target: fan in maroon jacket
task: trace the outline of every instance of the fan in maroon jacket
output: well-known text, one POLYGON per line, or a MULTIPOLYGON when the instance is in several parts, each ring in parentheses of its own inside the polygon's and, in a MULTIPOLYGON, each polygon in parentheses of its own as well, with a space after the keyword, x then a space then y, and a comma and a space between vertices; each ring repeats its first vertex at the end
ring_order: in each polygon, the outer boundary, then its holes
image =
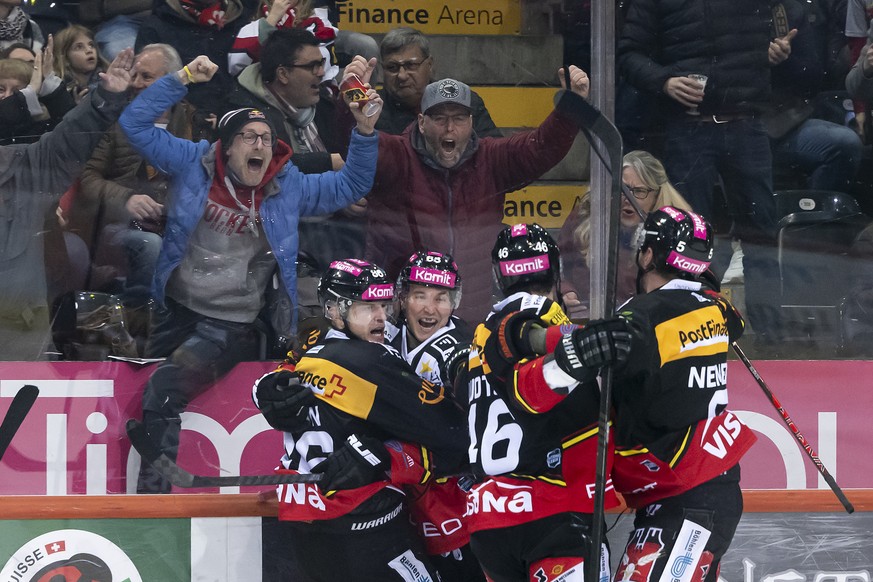
MULTIPOLYGON (((563 93, 554 110, 539 127, 504 138, 479 138, 473 130, 471 111, 471 92, 467 84, 446 78, 428 85, 423 95, 417 123, 398 136, 380 133, 380 152, 374 188, 368 198, 367 258, 385 268, 395 278, 408 257, 419 248, 439 248, 454 256, 465 284, 465 297, 457 315, 467 321, 481 321, 489 311, 492 295, 490 248, 502 226, 505 193, 518 189, 535 180, 562 160, 569 150, 578 131, 573 115, 575 103, 588 96, 589 78, 583 70, 571 65, 569 71, 571 90, 563 93)), ((357 57, 346 69, 367 82, 376 64, 357 57)), ((559 76, 564 87, 564 73, 561 69, 559 76)))

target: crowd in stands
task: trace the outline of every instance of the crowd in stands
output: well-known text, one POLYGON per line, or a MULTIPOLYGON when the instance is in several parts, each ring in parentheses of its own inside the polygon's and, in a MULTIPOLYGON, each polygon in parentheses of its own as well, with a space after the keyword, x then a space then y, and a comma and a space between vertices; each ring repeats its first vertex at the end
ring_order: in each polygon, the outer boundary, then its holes
MULTIPOLYGON (((79 2, 80 13, 46 32, 18 0, 0 0, 0 357, 7 360, 100 359, 110 355, 160 359, 143 391, 143 424, 160 452, 175 460, 186 406, 242 360, 280 359, 299 344, 297 331, 321 328, 323 343, 255 383, 255 401, 272 426, 286 432, 285 471, 325 473, 321 499, 341 506, 332 518, 316 517, 291 492, 281 498, 280 518, 298 522, 298 560, 322 562, 330 529, 313 529, 311 520, 340 519, 351 505, 328 491, 372 487, 367 524, 392 522, 407 506, 395 484, 422 493, 415 511, 427 516, 430 472, 430 449, 453 459, 438 476, 462 481, 467 458, 480 484, 468 498, 451 482, 452 510, 468 517, 466 502, 518 484, 516 470, 533 477, 538 500, 556 495, 545 509, 497 524, 483 507, 471 534, 420 553, 466 562, 469 579, 512 580, 528 565, 507 562, 518 525, 545 569, 556 545, 562 568, 579 568, 582 541, 564 549, 573 532, 593 528, 583 491, 590 489, 598 370, 617 367, 620 445, 651 456, 649 468, 675 455, 691 427, 714 432, 713 420, 730 425, 724 377, 685 396, 689 351, 699 369, 725 368, 729 343, 743 334, 743 318, 718 291, 721 281, 744 281, 746 319, 763 345, 783 341, 777 190, 785 186, 857 196, 862 208, 873 208, 873 189, 858 187, 870 143, 868 103, 873 103, 873 26, 860 47, 857 33, 873 4, 859 17, 854 3, 750 0, 627 1, 617 44, 618 115, 628 151, 622 160, 617 299, 632 316, 576 327, 570 320, 588 320, 592 245, 592 198, 583 194, 555 238, 537 224, 503 225, 505 195, 537 180, 566 157, 578 134, 592 82, 567 49, 564 67, 554 66, 559 91, 553 109, 539 126, 501 133, 481 96, 437 65, 428 37, 409 27, 388 31, 380 41, 336 28, 332 6, 313 0, 180 0, 79 2), (654 332, 669 316, 726 330, 691 350, 654 332), (382 483, 393 456, 382 441, 409 437, 421 450, 387 447, 424 467, 410 482, 382 483), (311 380, 339 367, 360 386, 331 403, 311 380), (633 394, 662 385, 650 368, 678 382, 656 410, 633 394), (649 413, 675 417, 675 426, 641 429, 649 413), (355 454, 374 466, 330 470, 313 462, 354 462, 355 454), (319 409, 335 432, 325 446, 320 415, 298 414, 302 406, 319 409), (725 275, 728 260, 742 251, 738 277, 725 275), (572 465, 579 470, 565 485, 554 478, 572 465), (521 457, 498 453, 517 440, 521 457), (395 288, 402 318, 391 320, 395 288), (454 374, 470 381, 451 392, 454 374), (353 433, 378 428, 371 441, 353 433), (497 416, 513 419, 497 430, 497 416)), ((670 500, 669 526, 678 531, 682 506, 715 503, 715 529, 723 539, 701 564, 716 568, 741 514, 737 459, 753 440, 746 430, 741 446, 718 463, 690 453, 679 466, 674 490, 653 492, 628 473, 622 489, 646 527, 663 523, 648 503, 670 500), (696 486, 709 486, 720 494, 685 497, 696 486)), ((158 469, 143 463, 136 491, 167 494, 172 484, 158 469)), ((345 571, 372 548, 367 541, 329 567, 345 571)), ((623 573, 648 562, 630 542, 623 573)), ((406 519, 375 536, 406 538, 406 519)), ((858 254, 869 254, 869 230, 859 236, 858 254)), ((861 310, 872 301, 856 294, 861 310)))
MULTIPOLYGON (((576 133, 571 90, 539 128, 503 136, 480 95, 441 69, 428 37, 410 28, 392 29, 377 41, 367 35, 338 29, 334 3, 317 0, 172 0, 80 1, 77 6, 0 1, 0 143, 13 157, 55 130, 64 118, 96 92, 111 63, 127 46, 134 49, 128 100, 202 55, 218 67, 208 82, 194 83, 152 123, 160 132, 195 143, 220 141, 222 116, 243 107, 264 113, 275 141, 288 145, 292 163, 306 175, 339 170, 345 166, 354 118, 338 86, 347 71, 376 86, 383 105, 377 120, 379 155, 373 187, 353 203, 329 213, 298 218, 295 289, 284 289, 289 280, 273 273, 267 292, 257 298, 259 358, 282 354, 299 321, 321 315, 315 287, 321 273, 338 257, 367 257, 395 276, 410 253, 425 247, 453 253, 468 284, 458 315, 473 324, 487 312, 495 295, 486 244, 501 229, 504 195, 537 179, 565 156, 576 133), (446 94, 459 95, 461 105, 441 104, 446 94), (423 114, 432 102, 442 106, 438 115, 423 114)), ((712 2, 712 12, 680 6, 675 21, 657 11, 654 0, 631 0, 621 3, 617 50, 617 121, 627 145, 623 180, 637 203, 623 202, 619 261, 632 267, 632 234, 643 212, 665 205, 693 209, 712 219, 721 237, 715 264, 722 273, 734 253, 729 279, 744 281, 746 308, 758 338, 781 340, 775 243, 779 218, 773 203, 773 190, 796 188, 847 193, 869 214, 873 205, 864 159, 869 159, 867 102, 873 100, 873 59, 868 32, 872 7, 861 0, 779 1, 766 6, 712 2), (689 77, 693 72, 709 76, 703 87, 689 77)), ((4 359, 85 358, 76 329, 76 293, 103 294, 120 305, 136 355, 149 355, 149 321, 156 308, 154 275, 168 231, 176 185, 166 166, 148 159, 116 122, 94 144, 82 139, 70 183, 38 188, 47 205, 28 209, 28 244, 45 258, 24 278, 12 266, 21 243, 8 243, 1 252, 13 298, 37 272, 46 296, 22 306, 8 300, 3 310, 10 341, 2 346, 4 359), (17 331, 39 339, 15 342, 17 331)), ((585 194, 561 229, 565 301, 573 318, 587 315, 590 202, 585 194)), ((577 36, 587 33, 587 3, 565 15, 565 61, 587 63, 589 55, 577 36)), ((618 285, 622 301, 636 292, 630 267, 618 285)), ((108 341, 95 357, 118 352, 108 341)))

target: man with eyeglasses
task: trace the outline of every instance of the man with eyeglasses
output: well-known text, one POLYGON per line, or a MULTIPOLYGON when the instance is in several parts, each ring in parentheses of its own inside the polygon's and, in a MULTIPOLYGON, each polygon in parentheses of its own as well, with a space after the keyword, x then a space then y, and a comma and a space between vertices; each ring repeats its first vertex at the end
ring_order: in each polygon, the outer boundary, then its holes
POLYGON ((308 30, 297 28, 281 28, 271 33, 262 47, 260 62, 251 64, 240 73, 233 90, 226 100, 228 110, 252 106, 264 112, 277 129, 277 137, 290 146, 295 155, 294 162, 303 172, 320 172, 339 168, 339 153, 344 153, 348 143, 348 136, 340 136, 337 107, 332 94, 321 83, 324 72, 324 63, 318 39, 308 30))
MULTIPOLYGON (((292 160, 303 173, 317 173, 341 168, 347 148, 350 123, 346 109, 340 106, 332 93, 321 81, 324 73, 323 60, 318 39, 308 30, 297 28, 280 28, 270 34, 262 48, 260 62, 247 66, 237 79, 234 90, 227 100, 227 109, 253 107, 262 111, 276 128, 278 139, 290 146, 293 152, 292 160)), ((361 201, 331 215, 302 217, 299 226, 301 275, 299 282, 301 317, 317 316, 320 312, 315 290, 319 275, 335 259, 346 256, 359 256, 363 254, 365 201, 361 201)))
MULTIPOLYGON (((539 127, 502 138, 480 138, 473 128, 471 91, 468 85, 453 79, 437 81, 425 87, 417 122, 400 135, 380 134, 380 156, 373 190, 368 197, 366 255, 396 278, 408 257, 419 248, 439 248, 454 256, 466 285, 464 304, 459 307, 458 315, 467 322, 481 321, 490 309, 492 301, 491 260, 487 249, 502 225, 505 194, 525 186, 559 163, 567 154, 578 132, 574 116, 580 101, 588 96, 589 82, 587 74, 576 66, 569 66, 570 90, 562 93, 554 110, 539 127)), ((358 56, 346 69, 367 82, 372 71, 371 63, 358 56)), ((562 87, 566 84, 562 68, 558 74, 562 87)))
MULTIPOLYGON (((149 162, 171 176, 167 226, 152 288, 156 306, 146 356, 167 358, 149 379, 143 398, 143 421, 153 441, 173 459, 177 454, 181 427, 180 417, 190 400, 210 387, 211 383, 231 370, 237 362, 258 358, 257 322, 272 280, 280 281, 292 310, 297 302, 297 279, 298 223, 301 216, 329 214, 360 199, 370 190, 375 169, 377 142, 374 127, 377 116, 366 117, 355 102, 348 105, 358 124, 350 143, 347 162, 341 171, 310 175, 302 174, 290 161, 291 147, 276 138, 277 128, 262 111, 246 107, 224 114, 218 125, 220 139, 214 144, 179 139, 154 126, 154 119, 187 93, 186 84, 210 81, 218 66, 202 55, 178 71, 165 76, 143 91, 121 116, 120 124, 130 142, 149 162)), ((137 490, 144 493, 168 493, 171 485, 150 467, 142 467, 137 490)), ((368 90, 368 99, 381 101, 375 91, 368 90)), ((289 337, 295 324, 292 317, 289 328, 281 331, 289 337)))
MULTIPOLYGON (((384 87, 379 92, 384 102, 384 108, 377 126, 378 130, 393 134, 400 134, 416 121, 425 87, 433 80, 432 76, 434 59, 431 54, 429 41, 426 36, 419 31, 411 28, 401 27, 390 30, 384 37, 379 45, 384 87)), ((501 137, 502 134, 493 121, 481 97, 471 90, 471 107, 474 130, 479 137, 501 137)))

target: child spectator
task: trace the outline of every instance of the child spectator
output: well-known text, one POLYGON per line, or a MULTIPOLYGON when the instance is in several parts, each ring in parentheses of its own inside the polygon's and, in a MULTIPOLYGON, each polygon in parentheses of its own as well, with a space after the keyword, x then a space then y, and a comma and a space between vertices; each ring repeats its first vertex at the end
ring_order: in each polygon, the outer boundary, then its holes
POLYGON ((98 80, 98 74, 106 70, 108 63, 100 54, 95 41, 93 31, 81 25, 72 25, 58 32, 55 42, 57 46, 54 58, 54 68, 65 84, 77 103, 90 91, 94 89, 98 80))
POLYGON ((311 0, 261 0, 258 12, 262 17, 246 25, 240 30, 228 56, 228 67, 231 75, 236 76, 248 65, 260 60, 261 45, 272 32, 278 28, 291 28, 296 27, 308 30, 317 38, 320 44, 320 51, 325 60, 325 71, 321 81, 326 82, 335 80, 339 70, 332 47, 339 31, 329 21, 326 8, 320 7, 313 8, 311 0))

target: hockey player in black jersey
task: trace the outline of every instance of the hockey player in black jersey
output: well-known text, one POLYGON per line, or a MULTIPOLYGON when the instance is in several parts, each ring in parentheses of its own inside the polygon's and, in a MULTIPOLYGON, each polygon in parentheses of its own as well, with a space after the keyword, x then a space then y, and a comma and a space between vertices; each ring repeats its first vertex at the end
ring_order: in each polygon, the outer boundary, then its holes
POLYGON ((263 376, 254 387, 255 402, 273 427, 284 431, 285 454, 281 461, 284 471, 301 473, 324 472, 320 485, 296 484, 279 486, 280 519, 290 521, 294 559, 311 581, 358 580, 368 582, 399 580, 433 581, 440 580, 410 522, 402 485, 423 483, 440 474, 453 474, 465 465, 468 442, 465 413, 443 387, 419 378, 396 351, 383 343, 385 326, 392 303, 394 286, 382 269, 364 261, 349 259, 332 263, 319 282, 319 297, 332 328, 296 362, 292 370, 282 369, 263 376))
POLYGON ((712 258, 712 229, 701 215, 667 206, 648 215, 639 236, 637 257, 639 294, 617 310, 632 331, 631 352, 627 362, 616 371, 614 387, 614 434, 616 449, 612 480, 630 507, 637 509, 634 527, 614 580, 680 580, 684 582, 716 582, 720 560, 730 543, 742 512, 739 459, 756 439, 749 428, 727 409, 727 355, 730 344, 742 335, 743 319, 726 299, 700 281, 712 258))
MULTIPOLYGON (((485 322, 476 327, 468 364, 470 461, 481 482, 473 486, 470 496, 472 547, 490 580, 497 582, 525 582, 582 579, 584 559, 590 552, 599 393, 595 379, 600 368, 624 360, 630 336, 621 323, 612 326, 594 321, 583 329, 572 324, 559 303, 560 258, 556 243, 543 228, 535 224, 519 224, 502 230, 492 251, 493 272, 505 299, 496 304, 485 322)), ((610 483, 604 497, 607 508, 619 504, 610 483)), ((608 553, 604 547, 600 578, 609 576, 608 553)))
POLYGON ((451 255, 425 250, 414 253, 401 270, 395 290, 400 306, 400 315, 397 322, 398 328, 389 342, 415 370, 419 376, 436 384, 447 385, 448 375, 446 364, 458 350, 469 346, 473 333, 468 324, 454 315, 462 296, 461 280, 457 267, 451 255))
MULTIPOLYGON (((453 370, 449 370, 450 362, 456 364, 466 359, 473 333, 466 323, 452 314, 461 301, 462 288, 457 266, 450 255, 424 250, 414 253, 401 270, 395 290, 400 306, 399 324, 391 344, 422 378, 437 384, 451 386, 458 401, 466 404, 466 386, 462 382, 454 383, 453 370)), ((485 578, 477 560, 470 550, 466 494, 460 486, 458 477, 448 477, 431 481, 424 485, 405 486, 413 519, 434 565, 445 582, 484 582, 485 578)))

